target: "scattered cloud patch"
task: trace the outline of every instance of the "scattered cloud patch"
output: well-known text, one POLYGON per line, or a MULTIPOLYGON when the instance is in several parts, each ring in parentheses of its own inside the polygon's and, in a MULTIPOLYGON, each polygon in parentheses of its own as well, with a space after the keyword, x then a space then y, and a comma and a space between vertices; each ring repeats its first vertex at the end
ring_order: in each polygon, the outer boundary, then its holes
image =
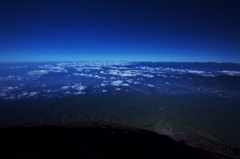
POLYGON ((239 76, 240 75, 240 71, 231 71, 226 70, 222 71, 216 71, 222 73, 233 76, 239 76))
POLYGON ((101 86, 108 86, 106 84, 102 83, 101 86))
POLYGON ((154 85, 148 84, 146 85, 150 87, 156 87, 154 85))
POLYGON ((27 96, 29 94, 25 91, 22 91, 24 92, 20 92, 22 93, 18 95, 17 98, 20 99, 23 97, 27 96))
POLYGON ((153 78, 155 76, 153 75, 148 74, 144 74, 142 75, 149 78, 153 78))
POLYGON ((28 74, 31 75, 39 75, 48 74, 50 72, 47 70, 37 70, 33 71, 29 71, 28 74))
POLYGON ((114 81, 110 84, 112 85, 115 86, 119 86, 124 82, 120 80, 116 80, 118 81, 114 81))
POLYGON ((39 93, 37 92, 32 91, 28 96, 28 97, 32 97, 37 95, 39 93))
MULTIPOLYGON (((86 86, 83 86, 81 84, 75 84, 75 85, 71 86, 71 88, 78 90, 78 91, 81 91, 84 90, 86 88, 86 86)), ((70 87, 70 86, 69 87, 70 87)))
POLYGON ((85 94, 85 92, 79 91, 80 92, 75 92, 73 93, 74 95, 85 94))
POLYGON ((55 67, 51 65, 45 65, 43 66, 38 66, 38 68, 47 69, 50 71, 48 72, 57 72, 58 73, 63 72, 67 73, 67 69, 66 71, 63 67, 55 67))
POLYGON ((133 84, 139 84, 141 82, 133 82, 133 84))
POLYGON ((5 92, 1 92, 0 95, 0 97, 3 97, 7 95, 5 92))
POLYGON ((74 76, 80 76, 91 77, 98 78, 105 79, 105 77, 102 77, 98 75, 87 74, 81 73, 82 74, 77 73, 73 73, 74 76))
POLYGON ((70 88, 70 86, 64 86, 60 89, 65 90, 66 90, 70 88))

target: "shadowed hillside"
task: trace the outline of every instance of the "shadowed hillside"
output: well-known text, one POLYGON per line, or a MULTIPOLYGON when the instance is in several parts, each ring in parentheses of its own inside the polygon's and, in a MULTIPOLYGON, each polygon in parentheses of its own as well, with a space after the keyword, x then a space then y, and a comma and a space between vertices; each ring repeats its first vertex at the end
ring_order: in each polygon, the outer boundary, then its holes
POLYGON ((142 157, 144 156, 150 158, 210 158, 214 156, 211 153, 187 146, 180 142, 175 141, 168 136, 162 135, 146 129, 141 129, 137 127, 127 125, 110 123, 108 122, 96 122, 88 121, 84 122, 77 122, 41 124, 25 124, 1 127, 0 132, 0 158, 54 158, 58 157, 65 158, 103 158, 131 158, 142 157))

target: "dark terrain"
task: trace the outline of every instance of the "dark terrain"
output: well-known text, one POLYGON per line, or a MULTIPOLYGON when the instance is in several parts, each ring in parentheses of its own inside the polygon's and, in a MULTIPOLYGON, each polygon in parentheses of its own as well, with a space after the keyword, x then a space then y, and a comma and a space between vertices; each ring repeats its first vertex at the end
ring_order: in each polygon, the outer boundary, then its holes
POLYGON ((196 141, 187 141, 186 139, 172 136, 167 136, 164 131, 137 127, 135 126, 126 125, 107 122, 96 121, 73 121, 75 122, 55 123, 27 124, 12 125, 10 126, 6 125, 0 128, 0 158, 82 158, 135 158, 139 157, 156 158, 239 158, 239 151, 233 149, 229 149, 225 152, 221 151, 224 147, 214 146, 209 146, 210 143, 206 142, 207 143, 196 141))

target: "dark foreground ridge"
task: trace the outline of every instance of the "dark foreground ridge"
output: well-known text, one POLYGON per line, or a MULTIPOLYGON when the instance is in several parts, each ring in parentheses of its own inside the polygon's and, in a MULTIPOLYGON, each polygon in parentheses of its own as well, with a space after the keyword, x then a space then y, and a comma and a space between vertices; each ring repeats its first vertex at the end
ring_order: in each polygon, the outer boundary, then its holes
POLYGON ((73 121, 75 122, 55 123, 23 124, 0 127, 0 158, 80 158, 133 158, 131 157, 163 158, 231 158, 226 156, 191 147, 186 145, 182 142, 177 141, 165 135, 162 135, 153 131, 146 129, 128 125, 114 123, 97 121, 73 121))

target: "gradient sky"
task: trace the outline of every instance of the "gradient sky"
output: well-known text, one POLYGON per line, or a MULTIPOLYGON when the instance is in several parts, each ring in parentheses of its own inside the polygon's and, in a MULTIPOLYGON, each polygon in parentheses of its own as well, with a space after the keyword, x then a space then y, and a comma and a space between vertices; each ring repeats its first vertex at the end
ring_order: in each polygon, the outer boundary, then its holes
POLYGON ((163 1, 159 0, 155 1, 148 0, 144 1, 140 0, 27 0, 0 0, 0 62, 49 61, 78 61, 89 60, 93 61, 104 60, 155 61, 196 62, 227 62, 240 63, 240 0, 173 0, 163 1))

